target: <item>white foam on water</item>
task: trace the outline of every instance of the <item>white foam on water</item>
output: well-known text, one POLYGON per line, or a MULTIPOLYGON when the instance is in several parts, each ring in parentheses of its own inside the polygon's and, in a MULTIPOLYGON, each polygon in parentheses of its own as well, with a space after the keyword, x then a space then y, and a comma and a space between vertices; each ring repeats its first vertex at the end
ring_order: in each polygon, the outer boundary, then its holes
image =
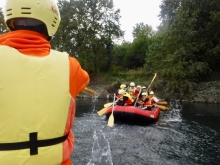
MULTIPOLYGON (((110 146, 109 142, 106 137, 102 130, 103 129, 97 129, 99 128, 95 125, 96 121, 96 116, 93 116, 94 119, 93 126, 94 124, 93 128, 97 128, 94 130, 93 137, 93 144, 91 154, 91 158, 87 164, 88 165, 113 165, 112 160, 112 158, 110 146)), ((96 100, 93 100, 94 106, 93 111, 97 111, 96 110, 95 104, 96 100)))
POLYGON ((110 145, 104 134, 102 130, 97 131, 97 130, 94 131, 93 140, 93 145, 91 154, 91 158, 88 164, 86 165, 113 165, 112 160, 111 152, 110 147, 110 145))
POLYGON ((182 107, 180 103, 175 101, 171 101, 169 104, 169 106, 170 110, 166 112, 166 115, 164 112, 162 119, 167 122, 181 122, 182 120, 181 114, 180 113, 182 109, 182 107))

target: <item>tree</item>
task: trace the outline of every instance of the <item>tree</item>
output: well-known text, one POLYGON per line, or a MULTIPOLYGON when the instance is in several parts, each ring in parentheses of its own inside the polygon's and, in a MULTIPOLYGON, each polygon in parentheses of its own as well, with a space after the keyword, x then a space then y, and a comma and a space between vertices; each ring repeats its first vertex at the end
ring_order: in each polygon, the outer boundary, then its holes
POLYGON ((133 31, 132 32, 133 38, 136 38, 139 32, 144 29, 148 27, 147 23, 146 25, 142 22, 140 23, 135 24, 134 28, 133 26, 133 31))
POLYGON ((167 24, 168 26, 173 25, 171 24, 175 21, 178 10, 182 3, 182 0, 163 0, 160 6, 161 9, 160 14, 160 19, 161 19, 163 24, 167 24))
POLYGON ((113 39, 123 36, 123 33, 120 29, 119 23, 120 15, 120 10, 114 10, 112 0, 83 0, 79 1, 77 0, 63 1, 59 0, 59 7, 61 12, 62 20, 60 28, 58 30, 58 35, 54 38, 53 45, 56 48, 65 48, 66 51, 75 55, 87 70, 93 72, 97 72, 100 70, 107 70, 111 68, 107 67, 112 65, 113 39))
POLYGON ((4 18, 2 10, 2 8, 0 8, 0 34, 3 34, 7 32, 8 30, 5 24, 4 18))
POLYGON ((161 14, 163 22, 160 28, 162 30, 155 35, 153 41, 148 50, 146 57, 146 61, 145 68, 146 72, 156 72, 162 76, 162 78, 170 81, 172 85, 172 91, 184 93, 184 92, 192 90, 192 86, 193 82, 198 82, 203 81, 210 76, 212 72, 220 69, 219 55, 220 51, 219 43, 220 31, 217 27, 220 20, 220 2, 216 0, 207 1, 205 0, 196 1, 188 0, 180 0, 176 1, 172 0, 164 0, 161 6, 162 10, 161 14), (162 25, 166 25, 165 29, 162 25))
POLYGON ((133 42, 129 48, 128 52, 130 52, 125 56, 124 60, 125 60, 126 67, 131 69, 135 69, 143 67, 145 62, 146 53, 151 42, 151 38, 154 34, 154 31, 153 31, 151 26, 145 25, 142 23, 138 24, 136 24, 134 28, 133 26, 133 31, 132 33, 135 37, 133 41, 133 42))

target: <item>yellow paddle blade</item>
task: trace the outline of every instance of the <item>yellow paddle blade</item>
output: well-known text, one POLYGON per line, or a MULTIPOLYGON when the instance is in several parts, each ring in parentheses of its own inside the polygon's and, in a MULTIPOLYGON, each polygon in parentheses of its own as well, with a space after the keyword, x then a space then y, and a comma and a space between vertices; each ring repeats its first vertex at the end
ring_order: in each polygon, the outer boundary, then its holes
POLYGON ((165 106, 159 105, 155 105, 158 107, 160 108, 158 109, 165 110, 169 110, 169 108, 165 106))
POLYGON ((114 123, 114 117, 112 112, 108 120, 108 125, 109 127, 113 127, 114 123))
POLYGON ((156 103, 162 105, 166 105, 169 104, 165 101, 160 101, 156 103))
POLYGON ((108 107, 112 106, 113 102, 109 103, 104 104, 105 109, 107 107, 108 107))
POLYGON ((106 112, 108 109, 108 107, 107 107, 105 108, 104 108, 97 112, 99 116, 101 116, 106 113, 106 112))

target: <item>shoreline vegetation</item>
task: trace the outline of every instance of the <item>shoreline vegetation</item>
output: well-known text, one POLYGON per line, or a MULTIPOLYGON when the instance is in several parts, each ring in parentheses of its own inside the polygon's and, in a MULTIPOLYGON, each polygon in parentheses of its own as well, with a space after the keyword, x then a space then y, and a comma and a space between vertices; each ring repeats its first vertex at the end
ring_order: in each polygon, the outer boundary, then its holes
MULTIPOLYGON (((157 77, 156 80, 151 84, 152 89, 159 98, 168 101, 168 102, 173 100, 183 102, 205 103, 216 104, 220 104, 220 81, 215 81, 203 82, 197 83, 191 86, 192 89, 185 89, 181 94, 181 91, 175 92, 172 87, 173 84, 158 79, 157 77)), ((97 96, 88 95, 84 93, 80 93, 77 97, 78 98, 93 98, 110 100, 113 99, 113 95, 115 91, 119 88, 120 84, 124 84, 129 85, 131 81, 128 80, 130 79, 119 79, 107 76, 109 78, 105 78, 98 76, 90 78, 92 79, 88 87, 88 88, 96 91, 101 95, 97 96)), ((134 81, 136 85, 147 86, 149 85, 151 80, 146 81, 136 78, 135 81, 134 81)))
MULTIPOLYGON (((50 42, 52 49, 67 53, 78 60, 84 70, 90 74, 91 82, 88 88, 94 89, 101 94, 98 98, 112 98, 113 94, 119 87, 120 82, 127 85, 133 81, 137 85, 148 86, 156 72, 157 76, 151 86, 157 97, 167 100, 176 100, 193 102, 216 103, 220 103, 220 28, 219 29, 220 15, 219 11, 220 5, 220 0, 200 1, 185 0, 183 4, 178 1, 163 0, 160 6, 160 16, 161 23, 155 31, 150 25, 138 21, 133 27, 132 35, 134 40, 132 42, 123 40, 124 32, 120 26, 120 10, 115 8, 113 1, 99 0, 95 2, 104 10, 98 10, 94 5, 93 1, 73 1, 59 0, 58 3, 59 10, 63 18, 56 33, 56 35, 50 42)), ((9 29, 2 23, 1 25, 0 34, 6 33, 9 29)), ((4 16, 3 9, 0 7, 0 21, 4 22, 4 16)), ((91 97, 81 93, 78 97, 91 97)))

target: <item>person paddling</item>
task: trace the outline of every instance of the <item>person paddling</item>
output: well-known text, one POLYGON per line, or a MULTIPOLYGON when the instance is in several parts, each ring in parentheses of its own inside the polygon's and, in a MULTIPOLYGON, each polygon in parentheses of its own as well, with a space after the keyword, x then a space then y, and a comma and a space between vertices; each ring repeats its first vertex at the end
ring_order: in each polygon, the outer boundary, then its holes
POLYGON ((75 111, 75 99, 79 92, 83 90, 89 83, 89 77, 87 72, 82 69, 78 61, 67 54, 58 51, 52 50, 49 41, 56 32, 60 23, 60 14, 55 0, 6 0, 5 11, 5 22, 10 32, 4 34, 0 36, 0 105, 0 136, 0 164, 9 165, 15 164, 18 165, 59 165, 72 165, 70 157, 74 147, 74 137, 71 129, 74 121, 75 111))
POLYGON ((135 86, 135 84, 136 83, 132 82, 131 81, 130 86, 128 89, 128 92, 133 99, 136 99, 139 92, 135 86))
POLYGON ((144 92, 141 94, 141 98, 138 100, 139 106, 137 107, 142 108, 144 108, 144 106, 149 99, 147 96, 148 96, 147 93, 148 92, 144 92))
POLYGON ((134 104, 134 99, 129 95, 130 94, 124 91, 126 90, 120 89, 118 93, 119 95, 117 97, 119 100, 115 103, 118 105, 123 106, 127 105, 125 106, 133 106, 134 104))
POLYGON ((155 92, 151 91, 148 96, 148 98, 144 105, 145 106, 141 109, 146 109, 151 110, 151 108, 155 106, 155 105, 159 100, 155 95, 154 97, 154 93, 155 92))
POLYGON ((118 95, 118 91, 121 89, 125 90, 126 88, 126 84, 121 84, 119 89, 117 90, 115 94, 116 94, 116 97, 118 95))

